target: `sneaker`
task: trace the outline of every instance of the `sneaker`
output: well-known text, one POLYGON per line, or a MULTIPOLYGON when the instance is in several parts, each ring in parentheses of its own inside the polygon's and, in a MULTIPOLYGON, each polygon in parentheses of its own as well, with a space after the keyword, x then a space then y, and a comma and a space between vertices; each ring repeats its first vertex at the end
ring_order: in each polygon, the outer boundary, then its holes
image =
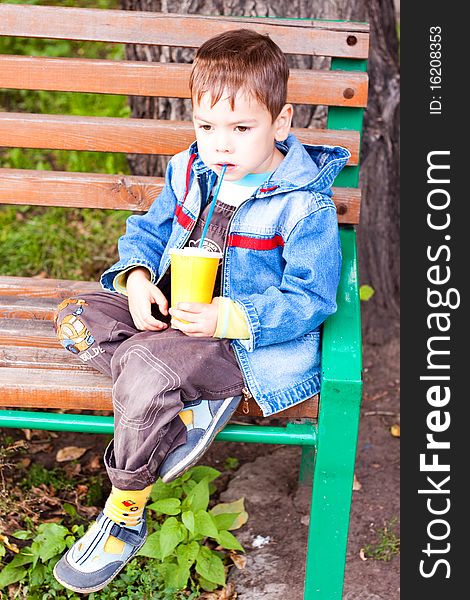
POLYGON ((236 396, 221 400, 202 400, 186 403, 186 408, 181 414, 187 428, 187 442, 169 453, 160 466, 159 475, 163 482, 167 483, 179 477, 197 462, 205 452, 220 430, 227 424, 240 402, 242 396, 236 396))
POLYGON ((83 537, 77 541, 55 565, 53 573, 57 581, 64 587, 79 593, 85 594, 98 591, 105 587, 123 568, 135 555, 145 542, 147 534, 146 519, 144 510, 142 523, 135 526, 120 526, 100 512, 95 522, 83 537), (114 554, 104 551, 104 547, 110 535, 115 537, 124 542, 124 548, 120 554, 114 554))

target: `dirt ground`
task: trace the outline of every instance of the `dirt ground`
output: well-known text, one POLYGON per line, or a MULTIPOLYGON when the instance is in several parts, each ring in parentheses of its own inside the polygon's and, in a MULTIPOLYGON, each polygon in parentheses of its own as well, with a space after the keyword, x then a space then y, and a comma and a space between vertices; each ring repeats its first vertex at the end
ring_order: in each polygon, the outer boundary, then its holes
MULTIPOLYGON (((231 576, 239 600, 301 600, 303 596, 303 581, 308 519, 308 489, 297 488, 297 476, 301 451, 295 447, 216 442, 201 461, 223 471, 219 484, 220 501, 228 501, 244 497, 250 520, 236 535, 247 550, 248 559, 245 569, 232 571, 231 576)), ((399 596, 399 555, 389 561, 367 558, 363 551, 368 545, 377 543, 381 529, 389 528, 399 516, 399 438, 391 434, 391 426, 399 424, 399 352, 398 339, 392 339, 385 346, 364 346, 364 391, 356 465, 356 488, 353 497, 343 600, 397 600, 399 596)), ((42 432, 24 447, 15 459, 24 464, 39 462, 49 468, 59 466, 55 459, 58 450, 69 445, 79 445, 89 449, 79 461, 82 475, 91 471, 103 481, 103 493, 107 495, 107 478, 99 458, 107 441, 106 437, 71 433, 52 436, 47 432, 42 432)), ((44 496, 35 508, 34 502, 27 507, 40 522, 54 517, 60 509, 60 502, 44 503, 44 496)), ((1 531, 7 534, 17 528, 14 510, 6 521, 0 517, 1 531)), ((3 495, 8 493, 9 480, 14 478, 8 469, 3 469, 3 495)), ((25 439, 22 431, 0 429, 0 434, 12 436, 16 439, 25 439)), ((84 508, 92 519, 98 509, 94 507, 84 508)), ((398 525, 392 529, 399 537, 398 525)))
MULTIPOLYGON (((343 600, 397 600, 400 596, 399 555, 393 556, 389 561, 369 558, 360 551, 370 545, 376 547, 380 537, 380 530, 388 529, 399 539, 399 438, 391 433, 392 425, 399 425, 399 340, 391 339, 385 346, 365 346, 364 351, 364 391, 355 471, 357 482, 352 504, 343 600)), ((242 464, 230 481, 221 499, 228 501, 244 496, 250 519, 238 537, 248 551, 247 569, 233 573, 239 600, 302 600, 303 594, 304 566, 308 519, 308 494, 296 487, 300 453, 299 448, 241 444, 215 444, 206 456, 216 468, 229 456, 239 457, 242 464)))

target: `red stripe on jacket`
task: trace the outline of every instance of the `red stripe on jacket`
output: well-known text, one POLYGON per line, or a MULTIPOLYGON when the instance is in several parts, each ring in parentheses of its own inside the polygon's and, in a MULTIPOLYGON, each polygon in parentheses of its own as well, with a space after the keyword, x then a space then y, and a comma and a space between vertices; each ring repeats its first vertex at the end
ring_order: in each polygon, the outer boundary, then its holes
POLYGON ((189 189, 192 165, 197 156, 194 152, 190 157, 187 167, 186 176, 186 187, 184 196, 181 205, 177 205, 175 210, 175 214, 177 218, 179 224, 185 228, 185 229, 190 230, 195 222, 192 218, 185 214, 182 209, 187 196, 189 192, 189 189))
POLYGON ((284 240, 280 235, 276 235, 271 238, 266 239, 262 239, 251 237, 234 234, 229 236, 226 246, 257 250, 272 250, 279 246, 284 247, 284 240))

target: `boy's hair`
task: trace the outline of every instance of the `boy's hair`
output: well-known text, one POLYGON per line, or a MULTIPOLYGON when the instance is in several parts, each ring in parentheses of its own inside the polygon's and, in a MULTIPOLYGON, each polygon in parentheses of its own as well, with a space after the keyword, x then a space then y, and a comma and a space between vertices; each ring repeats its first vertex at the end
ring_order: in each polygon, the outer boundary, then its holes
POLYGON ((200 102, 204 93, 210 93, 212 107, 220 100, 224 91, 228 92, 230 104, 233 111, 236 94, 240 90, 255 98, 268 109, 274 122, 286 102, 289 69, 286 57, 279 47, 267 36, 247 29, 239 29, 225 32, 206 41, 199 47, 194 60, 189 83, 192 98, 200 102))

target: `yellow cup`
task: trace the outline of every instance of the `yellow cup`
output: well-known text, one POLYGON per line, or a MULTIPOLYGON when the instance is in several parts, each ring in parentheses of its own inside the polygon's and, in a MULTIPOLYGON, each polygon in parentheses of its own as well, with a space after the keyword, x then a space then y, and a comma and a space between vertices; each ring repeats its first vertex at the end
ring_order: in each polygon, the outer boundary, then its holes
POLYGON ((169 251, 171 264, 171 307, 177 307, 178 302, 211 303, 219 262, 223 255, 219 252, 212 252, 196 247, 187 247, 182 249, 173 249, 169 251))

